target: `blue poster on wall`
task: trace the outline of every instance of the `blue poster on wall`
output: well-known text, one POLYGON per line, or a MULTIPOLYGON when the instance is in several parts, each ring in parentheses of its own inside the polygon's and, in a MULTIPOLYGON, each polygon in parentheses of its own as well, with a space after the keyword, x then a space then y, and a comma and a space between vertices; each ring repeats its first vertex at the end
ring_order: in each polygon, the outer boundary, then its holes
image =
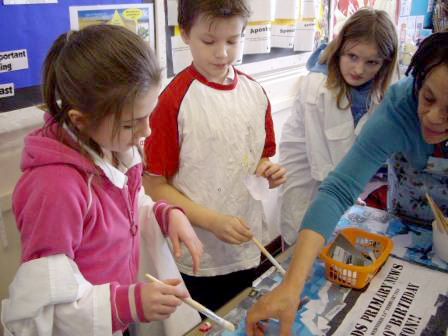
POLYGON ((5 55, 9 55, 13 52, 19 50, 25 50, 28 57, 28 69, 0 72, 0 84, 13 82, 17 91, 17 89, 35 86, 40 84, 41 75, 40 77, 41 66, 48 50, 54 40, 62 33, 70 30, 69 9, 70 6, 90 5, 97 5, 119 3, 123 4, 130 3, 142 3, 142 1, 130 0, 125 0, 117 1, 111 0, 93 1, 71 0, 65 0, 52 4, 16 5, 0 5, 0 53, 11 52, 5 55))
MULTIPOLYGON (((119 12, 124 21, 131 21, 141 30, 143 25, 149 23, 154 23, 154 15, 153 6, 150 14, 152 18, 147 17, 149 12, 136 9, 139 4, 148 3, 154 4, 154 0, 60 0, 55 3, 47 3, 20 5, 10 5, 0 4, 0 88, 6 85, 13 85, 15 93, 10 97, 0 99, 0 112, 7 111, 40 103, 41 68, 48 50, 55 39, 61 34, 71 29, 70 20, 70 8, 76 6, 88 6, 92 8, 96 6, 120 7, 119 12), (123 7, 127 5, 131 8, 126 13, 123 7), (123 12, 128 15, 122 16, 123 12), (125 17, 129 16, 130 20, 125 17)), ((150 30, 151 39, 150 44, 154 48, 154 25, 150 30)))
POLYGON ((424 23, 424 28, 431 28, 432 26, 431 22, 432 12, 435 1, 433 0, 417 0, 419 1, 413 0, 412 3, 411 11, 410 15, 413 16, 425 16, 424 23))

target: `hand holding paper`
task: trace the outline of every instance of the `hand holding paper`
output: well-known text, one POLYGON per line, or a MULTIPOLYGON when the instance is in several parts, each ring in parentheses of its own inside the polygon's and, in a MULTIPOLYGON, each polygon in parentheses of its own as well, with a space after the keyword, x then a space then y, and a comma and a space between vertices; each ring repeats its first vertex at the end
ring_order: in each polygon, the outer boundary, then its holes
POLYGON ((272 162, 267 158, 262 158, 259 162, 255 172, 255 176, 263 176, 268 180, 269 184, 269 188, 275 188, 287 181, 286 180, 286 169, 280 165, 272 162))

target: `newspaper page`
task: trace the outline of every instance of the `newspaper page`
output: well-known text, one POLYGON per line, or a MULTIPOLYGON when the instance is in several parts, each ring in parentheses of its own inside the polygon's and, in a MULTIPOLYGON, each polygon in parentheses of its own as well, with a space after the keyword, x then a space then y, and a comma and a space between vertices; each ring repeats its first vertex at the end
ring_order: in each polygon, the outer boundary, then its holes
MULTIPOLYGON (((436 257, 432 251, 432 234, 430 229, 406 223, 384 211, 362 206, 353 206, 340 220, 337 231, 343 228, 355 226, 368 231, 385 235, 393 239, 395 246, 391 256, 365 289, 358 290, 340 286, 328 281, 325 276, 325 266, 319 259, 315 263, 302 294, 302 300, 292 327, 292 334, 303 336, 321 335, 366 336, 448 335, 448 265, 436 257)), ((282 275, 273 268, 254 283, 254 291, 224 317, 238 327, 235 332, 229 332, 216 325, 204 335, 245 335, 245 320, 248 309, 264 294, 277 286, 282 280, 282 275)), ((279 335, 280 326, 277 320, 269 320, 264 323, 264 335, 279 335)), ((289 258, 281 264, 286 270, 290 262, 289 258)))

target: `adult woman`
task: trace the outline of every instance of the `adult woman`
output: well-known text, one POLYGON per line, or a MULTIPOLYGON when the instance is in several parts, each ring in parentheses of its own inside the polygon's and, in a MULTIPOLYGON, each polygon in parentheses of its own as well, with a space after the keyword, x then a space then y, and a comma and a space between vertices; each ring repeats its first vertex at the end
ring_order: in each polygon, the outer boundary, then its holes
MULTIPOLYGON (((416 172, 426 172, 441 176, 446 174, 438 159, 448 157, 445 153, 445 142, 448 138, 448 83, 446 79, 448 75, 448 32, 434 34, 423 41, 414 56, 408 70, 411 75, 391 87, 380 105, 364 127, 356 142, 335 170, 331 172, 321 185, 319 192, 305 215, 289 269, 282 283, 270 293, 260 299, 248 313, 247 326, 247 335, 254 335, 256 321, 270 317, 275 317, 281 320, 281 335, 288 335, 300 301, 300 296, 307 276, 314 260, 342 214, 353 202, 374 173, 388 159, 398 152, 416 172)), ((447 204, 447 196, 442 193, 436 202, 440 205, 442 201, 447 204)), ((427 190, 431 192, 435 186, 427 186, 427 190)), ((417 173, 413 178, 419 177, 417 173)), ((414 189, 407 192, 413 193, 414 189)))

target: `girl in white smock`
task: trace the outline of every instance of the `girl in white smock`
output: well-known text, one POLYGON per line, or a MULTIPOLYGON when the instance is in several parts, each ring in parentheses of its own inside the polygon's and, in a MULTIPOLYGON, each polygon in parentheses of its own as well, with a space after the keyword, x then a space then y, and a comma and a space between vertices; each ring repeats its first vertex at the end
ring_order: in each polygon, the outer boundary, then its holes
POLYGON ((280 188, 281 210, 281 235, 288 245, 294 243, 305 211, 316 193, 321 182, 336 166, 349 149, 377 103, 381 100, 393 74, 397 53, 397 38, 394 26, 387 13, 383 11, 365 8, 358 11, 348 19, 338 36, 328 46, 322 45, 313 53, 306 66, 311 73, 299 79, 299 88, 294 108, 289 118, 284 124, 279 149, 281 165, 287 169, 287 181, 280 188))

